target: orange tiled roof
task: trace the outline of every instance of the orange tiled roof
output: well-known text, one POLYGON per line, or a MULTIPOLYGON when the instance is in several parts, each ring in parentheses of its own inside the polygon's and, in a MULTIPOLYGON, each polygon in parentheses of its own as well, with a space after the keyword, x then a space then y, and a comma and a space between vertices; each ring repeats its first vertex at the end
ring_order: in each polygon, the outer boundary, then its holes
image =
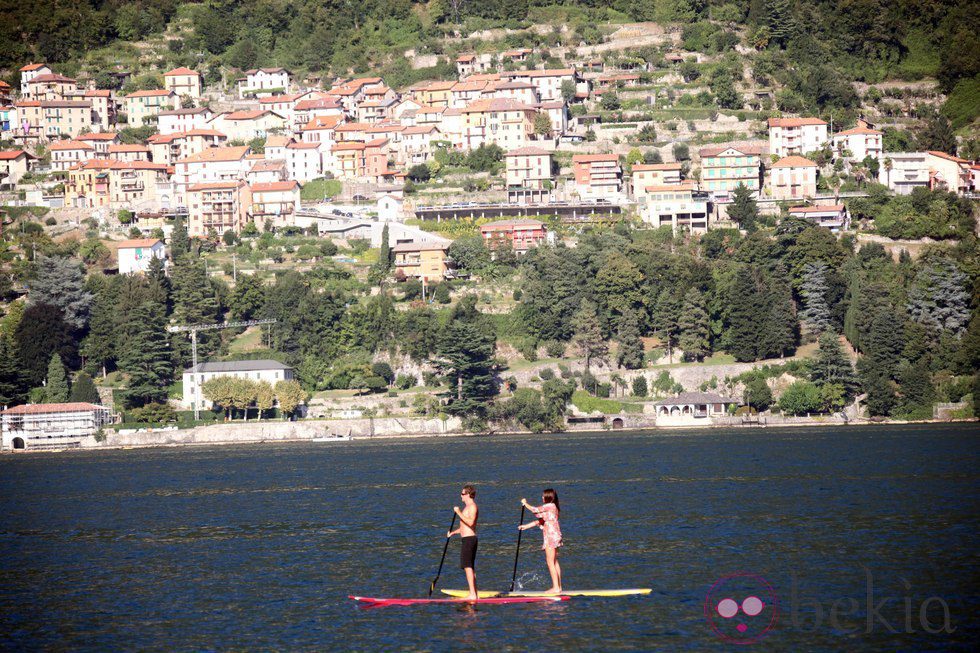
POLYGON ((816 163, 804 157, 796 155, 791 155, 781 159, 772 165, 772 168, 799 167, 817 167, 816 163))

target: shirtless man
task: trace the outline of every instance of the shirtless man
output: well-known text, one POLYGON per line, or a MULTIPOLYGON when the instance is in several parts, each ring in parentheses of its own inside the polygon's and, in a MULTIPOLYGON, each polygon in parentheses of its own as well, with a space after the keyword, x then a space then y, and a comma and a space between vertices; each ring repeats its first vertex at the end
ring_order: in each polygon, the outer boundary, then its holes
POLYGON ((478 600, 478 595, 474 567, 477 544, 476 526, 478 518, 478 508, 475 502, 475 488, 468 484, 461 489, 461 496, 464 506, 462 510, 457 506, 452 509, 459 516, 460 526, 457 530, 447 532, 447 539, 457 534, 461 537, 460 567, 464 570, 467 579, 469 590, 468 600, 478 600))

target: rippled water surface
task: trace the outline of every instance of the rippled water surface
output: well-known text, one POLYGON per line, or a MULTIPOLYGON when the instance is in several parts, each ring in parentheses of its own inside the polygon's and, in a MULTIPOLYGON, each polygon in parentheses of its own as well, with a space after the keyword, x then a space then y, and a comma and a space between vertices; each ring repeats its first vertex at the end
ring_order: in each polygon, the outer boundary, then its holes
MULTIPOLYGON (((630 433, 368 441, 0 456, 0 650, 469 650, 486 651, 731 650, 705 619, 705 597, 717 579, 740 571, 766 578, 778 598, 778 619, 757 647, 769 650, 967 650, 980 638, 977 537, 980 514, 980 428, 961 425, 713 432, 664 435, 630 433), (345 595, 424 596, 438 564, 447 527, 463 481, 476 484, 482 519, 477 570, 482 589, 502 589, 509 585, 522 495, 535 502, 546 485, 559 490, 566 543, 561 555, 566 588, 652 587, 649 597, 581 599, 550 605, 357 607, 345 595), (927 633, 942 628, 946 605, 952 632, 927 633), (868 633, 869 586, 876 611, 868 633)), ((538 531, 525 531, 520 561, 521 583, 531 590, 548 584, 538 531)), ((455 539, 440 580, 441 587, 463 587, 455 539)))

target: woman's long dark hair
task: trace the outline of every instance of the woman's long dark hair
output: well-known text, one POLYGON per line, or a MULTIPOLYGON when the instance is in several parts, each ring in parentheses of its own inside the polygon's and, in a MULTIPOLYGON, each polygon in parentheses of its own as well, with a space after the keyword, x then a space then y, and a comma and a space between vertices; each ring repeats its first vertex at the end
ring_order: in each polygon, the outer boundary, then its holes
POLYGON ((542 496, 545 503, 553 503, 555 506, 558 513, 560 513, 560 508, 559 499, 556 491, 552 488, 548 488, 543 491, 542 496))

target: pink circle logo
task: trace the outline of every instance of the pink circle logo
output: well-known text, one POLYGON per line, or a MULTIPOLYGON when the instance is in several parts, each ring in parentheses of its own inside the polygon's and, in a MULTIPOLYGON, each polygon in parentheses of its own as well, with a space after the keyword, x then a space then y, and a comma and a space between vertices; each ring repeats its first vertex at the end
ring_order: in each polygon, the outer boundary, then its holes
POLYGON ((713 630, 724 641, 737 644, 750 644, 758 641, 763 637, 775 626, 778 615, 778 600, 772 587, 763 577, 749 573, 738 573, 722 577, 711 586, 706 598, 704 608, 706 619, 713 630))

